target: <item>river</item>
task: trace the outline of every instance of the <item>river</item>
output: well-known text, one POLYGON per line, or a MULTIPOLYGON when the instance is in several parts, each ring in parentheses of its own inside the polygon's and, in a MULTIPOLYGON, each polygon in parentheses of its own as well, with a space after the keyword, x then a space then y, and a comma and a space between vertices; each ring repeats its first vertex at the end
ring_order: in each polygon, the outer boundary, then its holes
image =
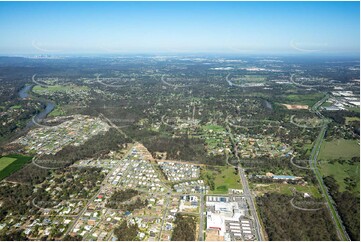
POLYGON ((273 107, 271 103, 266 100, 264 100, 264 103, 266 107, 267 108, 271 110, 273 110, 273 107))
MULTIPOLYGON (((36 115, 35 116, 34 118, 27 123, 26 128, 30 128, 31 127, 35 124, 34 121, 35 119, 35 122, 40 122, 45 118, 46 118, 49 113, 54 110, 55 106, 56 105, 52 102, 47 100, 45 101, 40 101, 43 103, 45 102, 46 104, 46 105, 45 109, 36 115)), ((25 99, 29 97, 29 91, 32 89, 33 85, 26 85, 18 92, 21 99, 25 99)))

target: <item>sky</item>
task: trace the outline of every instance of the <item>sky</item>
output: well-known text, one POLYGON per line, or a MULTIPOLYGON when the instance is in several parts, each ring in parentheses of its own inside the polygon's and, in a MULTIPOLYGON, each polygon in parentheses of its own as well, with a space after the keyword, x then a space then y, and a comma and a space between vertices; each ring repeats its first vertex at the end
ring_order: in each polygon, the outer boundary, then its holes
POLYGON ((102 53, 106 54, 129 53, 230 53, 251 54, 255 53, 296 54, 358 54, 360 50, 360 2, 354 2, 0 2, 0 54, 81 54, 102 53))

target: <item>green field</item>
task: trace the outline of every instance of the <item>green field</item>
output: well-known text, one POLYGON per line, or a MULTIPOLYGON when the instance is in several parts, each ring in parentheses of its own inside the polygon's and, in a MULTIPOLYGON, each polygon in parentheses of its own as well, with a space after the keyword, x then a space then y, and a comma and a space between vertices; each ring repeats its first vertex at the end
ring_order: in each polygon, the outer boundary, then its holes
POLYGON ((331 162, 323 162, 320 166, 320 170, 323 176, 333 176, 337 182, 339 186, 340 191, 342 192, 347 190, 346 187, 347 185, 345 179, 348 178, 356 182, 356 185, 352 191, 356 193, 357 194, 359 194, 360 190, 360 164, 359 162, 351 164, 346 162, 341 163, 337 162, 329 163, 331 162))
POLYGON ((28 162, 32 159, 32 157, 19 155, 7 155, 9 156, 1 157, 0 160, 0 181, 10 175, 16 171, 20 169, 28 162))
POLYGON ((320 93, 316 93, 312 94, 292 94, 285 96, 284 95, 285 101, 288 104, 303 105, 307 105, 310 107, 312 107, 317 101, 321 100, 324 96, 324 94, 320 93))
POLYGON ((209 192, 212 194, 226 194, 228 193, 228 189, 242 189, 242 186, 240 182, 240 178, 238 174, 235 174, 235 170, 233 167, 229 166, 222 167, 220 166, 221 167, 217 167, 207 168, 202 170, 202 177, 206 177, 208 175, 214 181, 214 185, 215 189, 209 192))
POLYGON ((220 136, 221 133, 225 131, 225 130, 222 126, 214 125, 204 125, 206 126, 202 126, 203 135, 206 143, 209 150, 215 149, 218 147, 220 147, 223 142, 223 140, 222 136, 220 136))
POLYGON ((10 164, 16 160, 16 158, 7 157, 4 157, 0 158, 0 171, 1 171, 10 164))
POLYGON ((23 106, 19 105, 15 105, 10 107, 12 109, 19 109, 23 106))
POLYGON ((50 112, 48 116, 51 117, 53 117, 65 115, 65 112, 62 107, 58 106, 56 106, 56 107, 51 113, 50 112))
POLYGON ((322 107, 329 107, 333 105, 333 103, 331 102, 326 102, 328 101, 324 102, 321 106, 322 107))
POLYGON ((268 76, 258 75, 244 75, 244 76, 240 78, 242 80, 248 82, 262 82, 266 81, 267 77, 268 76))
POLYGON ((346 110, 350 111, 357 112, 359 113, 360 111, 360 107, 355 106, 357 107, 354 106, 352 107, 350 107, 346 110))
POLYGON ((346 125, 350 123, 349 122, 355 121, 359 121, 361 120, 357 117, 346 117, 345 119, 345 123, 346 125))
POLYGON ((226 130, 221 126, 217 125, 204 125, 206 126, 202 126, 202 129, 206 131, 208 131, 212 130, 214 132, 221 132, 226 130))
POLYGON ((267 77, 262 75, 242 75, 244 76, 239 76, 232 78, 232 82, 236 84, 253 83, 262 83, 266 81, 267 79, 267 77))
POLYGON ((320 160, 331 160, 341 158, 345 159, 349 159, 353 157, 360 157, 360 147, 357 140, 353 140, 337 139, 338 140, 328 141, 330 142, 325 141, 322 143, 320 151, 318 158, 320 160))

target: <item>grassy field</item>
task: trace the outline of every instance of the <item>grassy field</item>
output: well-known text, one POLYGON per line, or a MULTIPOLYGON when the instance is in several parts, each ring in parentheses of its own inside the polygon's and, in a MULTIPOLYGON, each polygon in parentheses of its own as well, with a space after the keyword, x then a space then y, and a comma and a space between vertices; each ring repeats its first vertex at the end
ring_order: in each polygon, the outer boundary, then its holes
POLYGON ((4 157, 0 158, 0 171, 1 171, 10 164, 16 160, 16 158, 7 157, 4 157))
POLYGON ((28 162, 32 159, 32 157, 19 155, 7 155, 9 156, 1 157, 0 160, 0 181, 10 175, 16 171, 20 169, 28 162))
POLYGON ((217 125, 206 125, 202 127, 203 130, 208 131, 212 130, 214 132, 221 132, 226 130, 221 126, 217 125))
POLYGON ((304 105, 313 106, 317 101, 321 100, 324 96, 324 94, 320 93, 316 93, 312 94, 291 94, 284 97, 287 104, 293 104, 304 105))
POLYGON ((360 112, 360 107, 356 107, 355 106, 347 108, 348 111, 360 112))
POLYGON ((203 134, 206 143, 208 148, 208 150, 216 149, 218 147, 223 143, 223 138, 218 134, 226 130, 222 127, 217 125, 204 125, 206 126, 202 126, 203 134))
POLYGON ((251 184, 250 188, 259 196, 264 194, 267 193, 274 193, 274 192, 292 196, 293 194, 292 190, 294 189, 299 192, 306 193, 307 193, 316 198, 321 198, 322 196, 318 190, 317 186, 312 186, 308 185, 306 186, 289 184, 277 183, 273 183, 271 184, 251 184))
POLYGON ((57 85, 52 86, 44 87, 37 85, 35 86, 34 86, 32 90, 34 93, 41 94, 49 93, 54 92, 71 92, 84 91, 89 90, 89 88, 85 86, 81 86, 71 85, 67 86, 57 85))
POLYGON ((346 125, 350 122, 355 121, 359 121, 361 120, 357 117, 346 117, 345 123, 346 125))
POLYGON ((65 112, 62 107, 58 106, 50 113, 49 114, 48 116, 51 117, 53 117, 65 115, 65 112))
POLYGON ((202 175, 203 177, 207 175, 208 174, 210 178, 211 176, 214 183, 215 190, 209 192, 212 194, 226 194, 228 193, 228 189, 242 189, 242 186, 240 182, 240 178, 237 173, 236 175, 234 167, 226 166, 225 167, 221 167, 209 168, 202 169, 202 175))
POLYGON ((352 140, 338 139, 328 142, 324 141, 321 146, 320 153, 318 157, 319 160, 326 160, 342 158, 345 159, 349 159, 353 157, 360 157, 360 147, 357 140, 352 140))
POLYGON ((244 76, 237 78, 235 78, 244 82, 262 82, 266 81, 267 77, 262 75, 244 75, 244 76))
POLYGON ((337 162, 329 163, 331 162, 323 162, 320 166, 320 170, 323 176, 333 176, 337 182, 338 185, 341 192, 348 190, 346 189, 347 185, 345 179, 347 178, 351 179, 356 182, 356 185, 352 191, 353 192, 357 194, 361 193, 360 192, 360 163, 352 164, 345 162, 341 163, 337 162))
POLYGON ((12 109, 19 109, 23 106, 19 105, 15 105, 10 107, 12 109))

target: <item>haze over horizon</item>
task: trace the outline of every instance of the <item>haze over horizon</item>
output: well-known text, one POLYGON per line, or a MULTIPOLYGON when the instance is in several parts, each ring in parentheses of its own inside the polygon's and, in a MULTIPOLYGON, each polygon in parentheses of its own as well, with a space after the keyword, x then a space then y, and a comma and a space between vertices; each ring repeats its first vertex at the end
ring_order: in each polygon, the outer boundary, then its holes
POLYGON ((0 2, 0 55, 38 54, 109 54, 136 53, 211 53, 250 54, 277 54, 358 55, 360 51, 360 2, 354 2, 38 2, 34 3, 20 2, 0 2))

